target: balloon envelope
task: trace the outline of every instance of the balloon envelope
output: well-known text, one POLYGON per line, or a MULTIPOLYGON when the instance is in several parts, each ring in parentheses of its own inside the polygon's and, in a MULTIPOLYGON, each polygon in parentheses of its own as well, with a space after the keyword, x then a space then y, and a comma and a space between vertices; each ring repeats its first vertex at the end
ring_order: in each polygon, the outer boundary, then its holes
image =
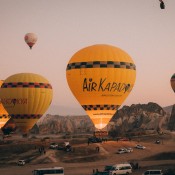
POLYGON ((174 92, 175 92, 175 74, 173 74, 170 80, 171 86, 174 92))
MULTIPOLYGON (((0 129, 5 125, 10 118, 9 114, 7 112, 4 108, 1 102, 1 98, 0 101, 0 129)), ((3 82, 3 80, 0 80, 0 88, 3 82)))
POLYGON ((43 114, 44 114, 51 103, 53 94, 52 87, 49 83, 48 80, 41 76, 36 74, 30 73, 21 73, 10 76, 6 79, 2 85, 0 92, 0 97, 5 109, 6 109, 15 122, 17 127, 21 128, 21 129, 23 133, 27 133, 34 125, 43 114))
POLYGON ((127 97, 133 88, 136 76, 136 69, 133 61, 129 55, 125 52, 118 48, 113 46, 107 45, 98 44, 84 48, 79 51, 73 55, 68 64, 66 73, 67 79, 68 84, 72 92, 81 105, 89 116, 97 129, 101 129, 105 127, 120 106, 127 97))
POLYGON ((25 41, 30 48, 31 50, 33 46, 36 42, 37 40, 37 38, 36 34, 32 33, 27 33, 24 38, 25 40, 25 41))

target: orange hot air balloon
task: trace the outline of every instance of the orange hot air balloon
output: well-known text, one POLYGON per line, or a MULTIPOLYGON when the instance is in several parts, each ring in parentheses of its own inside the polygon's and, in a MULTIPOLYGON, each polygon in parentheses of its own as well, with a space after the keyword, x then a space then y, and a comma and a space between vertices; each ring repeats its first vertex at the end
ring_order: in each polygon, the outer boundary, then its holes
POLYGON ((36 42, 37 40, 37 38, 36 34, 32 33, 27 33, 24 38, 25 40, 25 41, 30 48, 31 50, 33 46, 36 42))
MULTIPOLYGON (((7 112, 4 108, 1 102, 1 98, 0 101, 0 129, 5 125, 10 118, 9 114, 7 112)), ((0 80, 0 88, 3 82, 3 80, 0 80)))
POLYGON ((108 123, 117 110, 121 105, 127 97, 131 91, 134 85, 136 76, 136 68, 134 63, 130 56, 127 53, 120 49, 110 45, 99 44, 91 46, 82 49, 74 54, 70 60, 67 66, 66 75, 68 84, 72 92, 81 105, 89 116, 97 129, 103 129, 108 123))
POLYGON ((174 92, 175 92, 175 74, 173 74, 170 80, 171 86, 174 92))
POLYGON ((51 103, 53 94, 52 87, 48 80, 46 79, 42 76, 37 74, 29 73, 20 73, 11 76, 6 79, 3 83, 0 90, 0 96, 2 103, 4 107, 8 112, 16 124, 16 126, 20 128, 24 135, 25 134, 34 126, 34 125, 38 120, 46 111, 51 103))

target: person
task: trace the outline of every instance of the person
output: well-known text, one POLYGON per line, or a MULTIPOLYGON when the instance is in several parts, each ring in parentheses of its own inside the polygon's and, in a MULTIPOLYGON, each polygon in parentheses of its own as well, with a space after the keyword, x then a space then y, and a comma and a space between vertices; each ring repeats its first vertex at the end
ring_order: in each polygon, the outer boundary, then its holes
POLYGON ((136 169, 139 169, 139 165, 137 161, 136 165, 136 169))
POLYGON ((39 148, 38 150, 40 154, 41 156, 42 151, 40 147, 39 148))
POLYGON ((97 146, 96 149, 97 152, 101 151, 100 150, 99 146, 97 146))

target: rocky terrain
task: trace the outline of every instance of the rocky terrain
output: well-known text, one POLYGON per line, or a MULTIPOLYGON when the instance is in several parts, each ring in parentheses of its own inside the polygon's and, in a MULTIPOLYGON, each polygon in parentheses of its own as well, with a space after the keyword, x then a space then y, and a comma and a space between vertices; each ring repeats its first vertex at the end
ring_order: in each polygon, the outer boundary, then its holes
POLYGON ((149 103, 147 104, 134 104, 130 106, 125 106, 115 114, 109 126, 108 126, 110 131, 112 129, 117 129, 121 132, 133 131, 142 130, 153 130, 160 131, 163 129, 167 129, 167 125, 169 121, 170 114, 166 113, 163 109, 162 107, 155 103, 149 103))
POLYGON ((37 126, 34 127, 32 131, 33 132, 37 132, 37 131, 42 134, 47 133, 53 134, 62 133, 70 133, 89 132, 93 132, 94 128, 93 124, 88 116, 64 116, 54 115, 46 114, 48 115, 44 116, 42 120, 38 121, 37 126))
POLYGON ((175 105, 173 105, 171 114, 168 125, 168 129, 171 130, 175 130, 175 105))
MULTIPOLYGON (((107 127, 108 132, 109 131, 113 130, 117 130, 121 132, 133 131, 142 130, 147 130, 160 131, 166 129, 171 129, 173 124, 173 129, 175 129, 175 107, 173 107, 173 111, 172 114, 171 114, 162 108, 162 107, 155 103, 150 103, 146 104, 134 104, 130 106, 125 106, 116 112, 116 113, 111 120, 107 127)), ((42 119, 38 121, 37 125, 35 125, 31 131, 33 133, 47 134, 68 133, 84 133, 93 132, 95 129, 92 122, 91 121, 88 116, 66 116, 54 115, 47 114, 47 115, 42 117, 42 119)))

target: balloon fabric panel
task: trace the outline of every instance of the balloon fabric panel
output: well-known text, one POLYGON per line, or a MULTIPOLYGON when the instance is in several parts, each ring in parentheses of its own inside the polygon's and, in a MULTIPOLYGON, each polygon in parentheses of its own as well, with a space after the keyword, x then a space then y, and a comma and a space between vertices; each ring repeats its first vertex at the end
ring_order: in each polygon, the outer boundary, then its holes
MULTIPOLYGON (((5 125, 10 118, 9 114, 7 112, 4 108, 2 103, 1 102, 1 98, 0 100, 0 129, 5 125)), ((3 80, 0 80, 0 88, 3 82, 3 80)))

